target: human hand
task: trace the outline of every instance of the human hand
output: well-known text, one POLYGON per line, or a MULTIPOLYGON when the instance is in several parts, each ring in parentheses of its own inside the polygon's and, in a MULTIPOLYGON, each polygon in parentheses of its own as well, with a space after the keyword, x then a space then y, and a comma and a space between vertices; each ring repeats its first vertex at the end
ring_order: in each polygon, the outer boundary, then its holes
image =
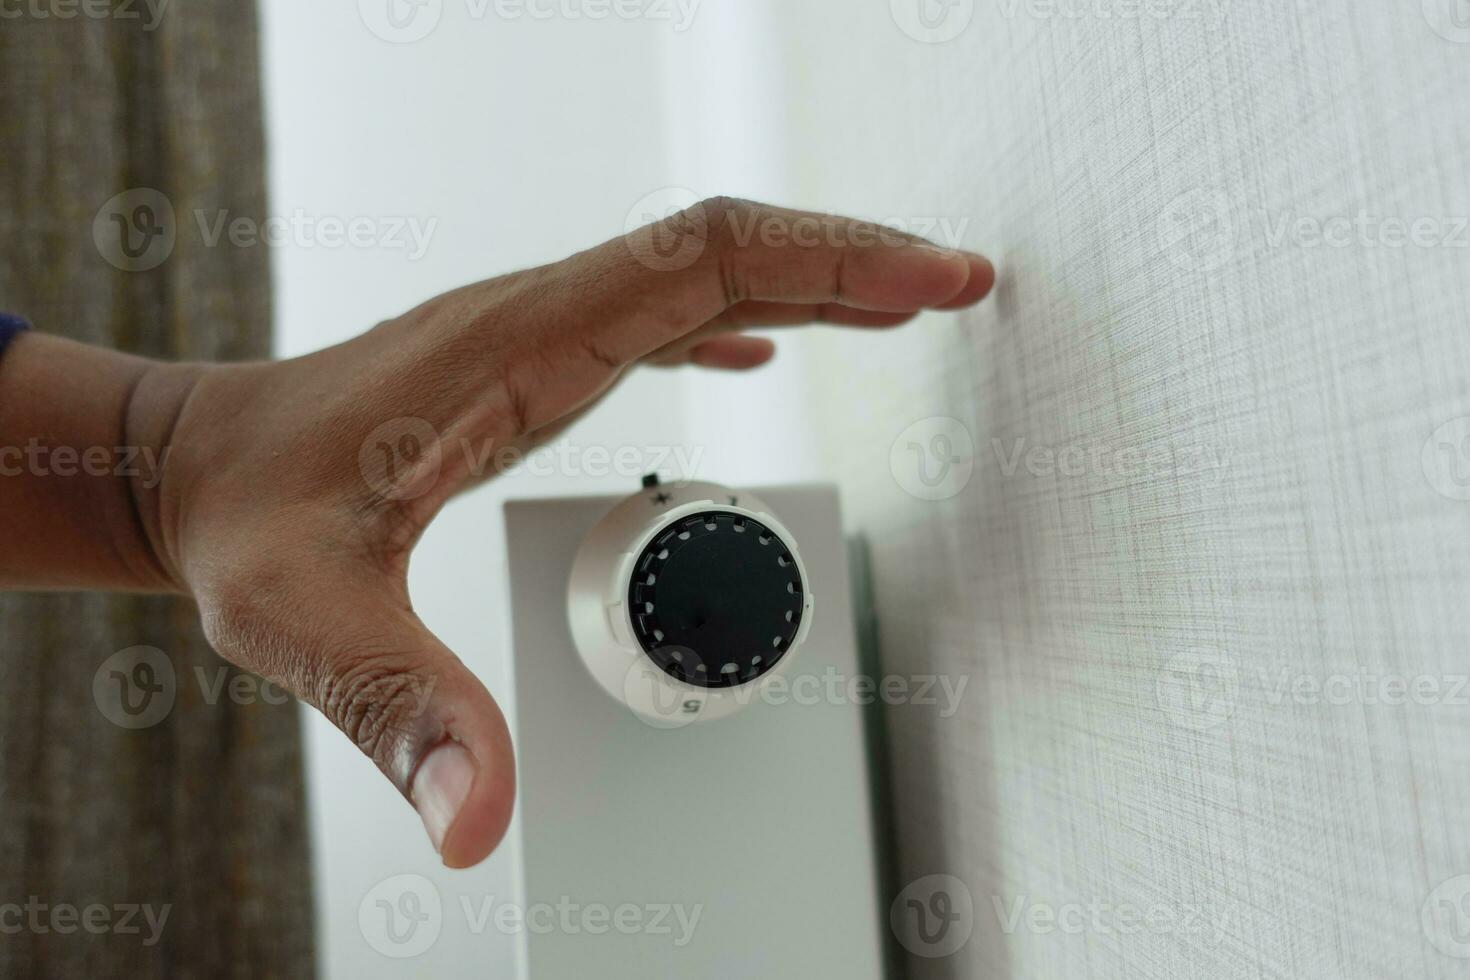
POLYGON ((159 486, 136 489, 138 512, 158 566, 172 587, 196 597, 209 640, 225 659, 287 688, 335 722, 414 805, 447 866, 466 867, 483 859, 504 836, 516 787, 512 746, 503 715, 481 682, 415 616, 405 577, 413 545, 445 502, 479 478, 458 445, 529 447, 563 429, 638 363, 746 370, 770 359, 774 345, 740 329, 820 322, 856 327, 894 327, 924 308, 952 309, 979 301, 994 283, 994 269, 981 257, 948 252, 864 223, 720 199, 558 263, 454 290, 339 346, 289 361, 240 365, 153 365, 138 381, 128 414, 130 442, 171 447, 159 486), (766 235, 771 227, 810 234, 766 235))

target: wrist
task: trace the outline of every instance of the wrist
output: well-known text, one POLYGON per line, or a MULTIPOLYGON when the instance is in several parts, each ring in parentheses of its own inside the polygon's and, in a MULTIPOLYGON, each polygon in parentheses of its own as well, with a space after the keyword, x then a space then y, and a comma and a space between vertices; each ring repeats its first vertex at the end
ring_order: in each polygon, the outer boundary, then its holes
POLYGON ((168 426, 154 423, 167 401, 162 392, 178 385, 156 385, 153 362, 39 333, 26 333, 15 339, 0 362, 0 512, 8 515, 7 548, 0 551, 0 589, 176 591, 178 579, 169 573, 166 552, 154 547, 144 520, 155 511, 154 499, 162 481, 168 426))
POLYGON ((126 472, 126 489, 141 541, 162 590, 190 594, 179 549, 179 521, 182 502, 194 480, 187 472, 189 459, 197 454, 179 450, 177 439, 202 376, 210 369, 201 365, 148 362, 131 388, 125 411, 124 428, 126 447, 137 463, 126 472))

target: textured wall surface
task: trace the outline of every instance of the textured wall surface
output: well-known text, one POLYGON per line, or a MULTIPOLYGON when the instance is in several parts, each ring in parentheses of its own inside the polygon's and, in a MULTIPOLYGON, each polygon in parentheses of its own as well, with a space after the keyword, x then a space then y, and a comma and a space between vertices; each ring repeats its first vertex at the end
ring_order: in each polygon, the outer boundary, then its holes
MULTIPOLYGON (((173 598, 94 595, 0 595, 0 975, 8 977, 181 977, 310 976, 313 971, 313 925, 297 708, 219 660, 204 642, 194 604, 173 598)), ((233 360, 264 357, 270 348, 270 286, 266 250, 206 246, 195 227, 195 215, 266 213, 254 3, 172 2, 164 4, 5 4, 0 26, 0 308, 25 313, 40 330, 163 359, 233 360), (106 216, 132 221, 135 264, 106 216), (136 234, 144 228, 167 228, 172 238, 136 234)))
POLYGON ((946 908, 953 928, 909 960, 914 977, 1470 977, 1470 641, 1470 96, 1470 26, 1451 3, 997 2, 924 5, 947 42, 930 44, 908 1, 860 6, 832 0, 794 8, 791 147, 813 203, 903 220, 945 239, 943 221, 998 260, 1001 284, 986 308, 882 338, 818 337, 806 344, 821 446, 870 549, 886 670, 971 678, 954 717, 914 704, 889 713, 902 883, 930 874, 953 875, 971 894, 973 926, 955 883, 917 886, 933 941, 946 908))

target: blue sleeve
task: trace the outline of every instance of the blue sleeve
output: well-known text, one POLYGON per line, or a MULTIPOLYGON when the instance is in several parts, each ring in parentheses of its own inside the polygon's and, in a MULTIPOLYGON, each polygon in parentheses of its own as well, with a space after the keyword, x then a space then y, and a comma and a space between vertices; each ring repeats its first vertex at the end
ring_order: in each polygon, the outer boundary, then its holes
POLYGON ((0 357, 4 354, 5 350, 16 335, 30 328, 30 324, 23 318, 12 314, 0 313, 0 357))

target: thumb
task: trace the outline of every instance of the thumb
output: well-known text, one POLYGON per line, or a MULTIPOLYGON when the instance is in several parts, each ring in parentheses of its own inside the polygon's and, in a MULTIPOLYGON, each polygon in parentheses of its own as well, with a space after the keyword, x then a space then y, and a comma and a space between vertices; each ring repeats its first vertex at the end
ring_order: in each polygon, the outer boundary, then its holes
POLYGON ((208 637, 223 656, 278 683, 320 711, 369 757, 418 811, 431 842, 447 867, 465 868, 484 860, 503 838, 511 818, 515 792, 515 766, 511 739, 503 714, 483 683, 419 621, 399 588, 317 580, 305 596, 291 580, 284 577, 231 590, 202 610, 208 637))

